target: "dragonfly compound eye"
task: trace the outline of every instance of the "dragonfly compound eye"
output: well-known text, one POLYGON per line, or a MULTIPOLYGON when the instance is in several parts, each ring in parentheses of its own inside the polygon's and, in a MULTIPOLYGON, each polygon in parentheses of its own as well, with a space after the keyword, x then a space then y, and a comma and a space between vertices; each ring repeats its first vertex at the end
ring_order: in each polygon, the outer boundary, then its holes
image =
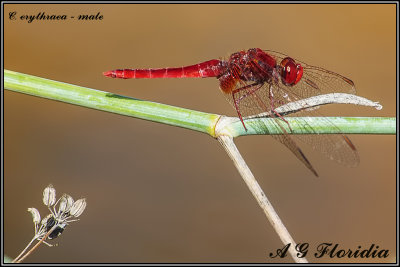
POLYGON ((292 58, 288 57, 287 57, 282 60, 280 64, 281 70, 281 75, 282 81, 285 85, 289 85, 292 86, 296 84, 301 80, 303 73, 303 68, 300 64, 296 64, 296 63, 292 58))

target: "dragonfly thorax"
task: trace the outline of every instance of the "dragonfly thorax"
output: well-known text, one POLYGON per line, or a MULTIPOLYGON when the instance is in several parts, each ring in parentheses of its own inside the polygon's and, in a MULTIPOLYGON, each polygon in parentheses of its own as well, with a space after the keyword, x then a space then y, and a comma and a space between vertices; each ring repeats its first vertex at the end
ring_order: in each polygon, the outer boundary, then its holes
POLYGON ((251 81, 259 83, 268 82, 271 80, 272 74, 276 66, 276 60, 265 52, 258 48, 254 48, 246 51, 242 51, 232 54, 228 60, 226 66, 226 73, 231 76, 235 79, 239 79, 243 81, 251 81))

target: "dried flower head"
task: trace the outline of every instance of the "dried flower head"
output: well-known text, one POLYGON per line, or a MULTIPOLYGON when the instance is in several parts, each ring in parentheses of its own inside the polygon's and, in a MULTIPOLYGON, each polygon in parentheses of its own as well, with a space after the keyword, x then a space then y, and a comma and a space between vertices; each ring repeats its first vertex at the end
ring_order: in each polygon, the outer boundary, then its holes
POLYGON ((15 263, 19 263, 25 259, 32 251, 36 249, 41 242, 45 243, 49 246, 53 246, 45 241, 45 239, 53 239, 59 236, 71 222, 80 220, 76 218, 82 214, 86 207, 86 199, 80 199, 75 202, 72 197, 66 194, 56 201, 56 191, 51 184, 43 190, 43 202, 51 212, 41 220, 40 212, 35 208, 28 208, 28 212, 30 212, 35 226, 35 235, 25 248, 12 262, 15 263), (36 245, 27 251, 30 246, 32 245, 35 240, 39 240, 36 245))
MULTIPOLYGON (((43 194, 43 203, 47 206, 50 211, 50 213, 40 221, 40 215, 38 210, 34 208, 29 208, 28 210, 32 215, 35 226, 35 235, 33 239, 40 240, 46 235, 48 234, 48 239, 53 239, 59 236, 64 230, 69 223, 80 220, 78 218, 83 212, 86 206, 86 199, 80 199, 75 202, 71 196, 65 193, 61 198, 56 201, 56 192, 55 188, 51 185, 50 185, 44 189, 43 194), (52 232, 49 234, 47 233, 52 232)), ((44 241, 47 245, 52 246, 48 243, 44 241)))

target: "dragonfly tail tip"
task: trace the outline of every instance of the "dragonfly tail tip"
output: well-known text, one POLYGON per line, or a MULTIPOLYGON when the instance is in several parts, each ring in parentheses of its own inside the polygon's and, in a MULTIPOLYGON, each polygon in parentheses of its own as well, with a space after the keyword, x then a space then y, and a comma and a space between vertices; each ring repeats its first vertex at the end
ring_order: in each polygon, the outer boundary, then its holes
POLYGON ((113 71, 107 71, 103 72, 103 75, 107 77, 113 77, 113 71))

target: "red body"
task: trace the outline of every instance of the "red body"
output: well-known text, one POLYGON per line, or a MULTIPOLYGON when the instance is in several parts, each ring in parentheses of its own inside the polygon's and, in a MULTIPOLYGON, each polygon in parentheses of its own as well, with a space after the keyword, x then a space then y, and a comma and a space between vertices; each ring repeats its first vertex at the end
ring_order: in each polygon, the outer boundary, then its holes
POLYGON ((222 68, 220 60, 210 60, 205 62, 189 66, 174 68, 145 69, 119 69, 111 71, 104 72, 103 75, 114 78, 132 79, 143 78, 178 78, 201 77, 215 77, 219 76, 222 68))
MULTIPOLYGON (((258 48, 238 52, 231 55, 227 61, 213 59, 208 61, 193 65, 175 68, 141 69, 120 69, 104 72, 103 75, 114 78, 130 79, 147 78, 202 78, 215 77, 219 79, 221 84, 220 88, 225 92, 231 92, 238 81, 251 81, 260 83, 263 82, 269 82, 277 68, 275 59, 270 55, 258 48)), ((282 75, 284 83, 288 85, 296 84, 301 78, 302 74, 302 68, 300 64, 296 64, 292 58, 286 58, 281 63, 279 69, 283 71, 277 75, 282 75), (296 67, 296 71, 292 70, 296 67)))

